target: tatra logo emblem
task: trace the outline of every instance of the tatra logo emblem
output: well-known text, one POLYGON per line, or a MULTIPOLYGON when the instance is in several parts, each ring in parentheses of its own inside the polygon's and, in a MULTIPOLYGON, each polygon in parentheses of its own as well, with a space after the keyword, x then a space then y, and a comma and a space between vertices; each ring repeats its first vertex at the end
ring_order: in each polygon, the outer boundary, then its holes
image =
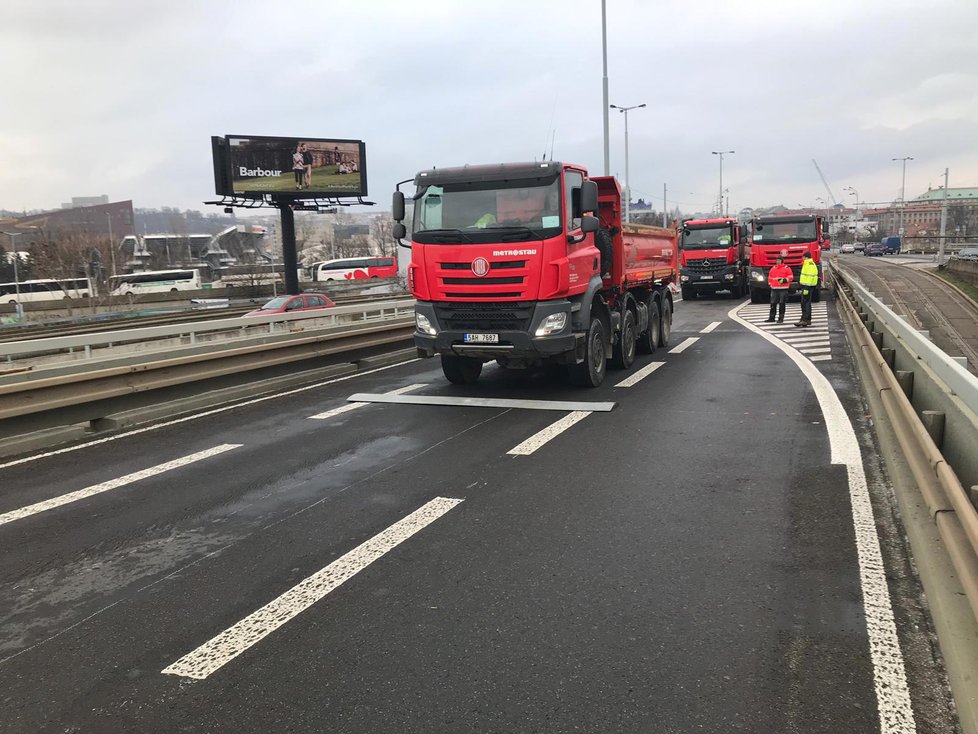
POLYGON ((490 269, 489 261, 482 257, 477 257, 472 263, 471 268, 473 273, 478 277, 483 277, 487 275, 490 269))

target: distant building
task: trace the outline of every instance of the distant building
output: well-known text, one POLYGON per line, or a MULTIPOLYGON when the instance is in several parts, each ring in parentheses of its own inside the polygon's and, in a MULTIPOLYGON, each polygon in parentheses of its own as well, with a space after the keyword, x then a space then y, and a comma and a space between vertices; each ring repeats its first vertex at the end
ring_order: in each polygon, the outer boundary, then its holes
POLYGON ((86 235, 97 237, 107 237, 111 234, 113 241, 118 243, 126 236, 135 234, 132 200, 111 203, 107 202, 92 206, 82 206, 49 211, 17 218, 15 227, 23 229, 41 229, 47 238, 65 234, 86 235))
POLYGON ((109 203, 109 199, 107 195, 100 195, 102 196, 79 197, 72 197, 72 201, 69 203, 62 203, 60 208, 65 209, 80 208, 94 206, 104 205, 109 203))

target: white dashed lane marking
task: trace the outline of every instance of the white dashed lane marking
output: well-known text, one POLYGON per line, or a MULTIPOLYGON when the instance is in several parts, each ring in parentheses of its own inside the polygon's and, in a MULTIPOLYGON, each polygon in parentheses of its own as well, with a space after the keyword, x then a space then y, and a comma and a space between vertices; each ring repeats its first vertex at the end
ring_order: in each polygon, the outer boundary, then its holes
MULTIPOLYGON (((371 404, 366 402, 352 402, 322 413, 308 417, 314 420, 325 420, 333 417, 362 407, 371 404)), ((425 387, 427 384, 413 384, 387 393, 393 395, 400 395, 425 387)))
POLYGON ((699 337, 689 337, 670 350, 669 351, 670 354, 676 354, 681 353, 694 344, 699 340, 699 337))
POLYGON ((591 414, 591 411, 573 411, 527 439, 509 451, 508 455, 530 455, 548 442, 591 414))
POLYGON ((653 362, 638 370, 633 374, 615 385, 615 387, 629 387, 633 386, 653 372, 663 366, 666 362, 653 362))
POLYGON ((333 562, 164 669, 162 673, 197 679, 204 679, 323 598, 352 577, 461 503, 461 499, 437 497, 333 562))
POLYGON ((224 444, 142 470, 111 480, 27 506, 0 515, 0 525, 2 525, 122 487, 223 453, 241 446, 241 444, 224 444))
POLYGON ((710 333, 719 326, 720 326, 722 322, 713 322, 700 331, 701 334, 705 334, 710 333))

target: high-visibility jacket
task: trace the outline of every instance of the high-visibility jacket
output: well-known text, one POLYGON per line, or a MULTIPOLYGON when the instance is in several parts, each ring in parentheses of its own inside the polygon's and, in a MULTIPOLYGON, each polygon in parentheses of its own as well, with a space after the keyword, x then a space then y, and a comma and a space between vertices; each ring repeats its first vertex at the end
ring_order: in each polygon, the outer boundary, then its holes
POLYGON ((793 274, 789 266, 783 264, 772 267, 768 275, 768 284, 771 289, 788 289, 793 279, 793 274))
POLYGON ((810 258, 806 258, 803 262, 799 280, 800 284, 804 286, 817 286, 819 281, 818 272, 819 274, 818 267, 814 261, 810 258))

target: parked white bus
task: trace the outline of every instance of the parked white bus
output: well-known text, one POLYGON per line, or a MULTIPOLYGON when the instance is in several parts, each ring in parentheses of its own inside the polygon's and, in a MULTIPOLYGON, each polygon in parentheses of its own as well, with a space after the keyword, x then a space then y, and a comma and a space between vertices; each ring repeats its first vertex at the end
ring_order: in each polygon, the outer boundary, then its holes
POLYGON ((33 279, 18 282, 0 283, 0 303, 7 304, 53 301, 72 299, 87 298, 95 294, 90 278, 76 278, 63 280, 49 279, 33 279))
POLYGON ((109 277, 109 284, 110 294, 114 296, 147 293, 160 293, 197 290, 203 288, 199 271, 192 269, 174 270, 148 271, 109 277))
POLYGON ((395 258, 389 257, 360 257, 356 258, 346 258, 314 263, 310 268, 313 281, 321 282, 335 280, 353 280, 371 278, 388 278, 397 276, 397 262, 395 258))

